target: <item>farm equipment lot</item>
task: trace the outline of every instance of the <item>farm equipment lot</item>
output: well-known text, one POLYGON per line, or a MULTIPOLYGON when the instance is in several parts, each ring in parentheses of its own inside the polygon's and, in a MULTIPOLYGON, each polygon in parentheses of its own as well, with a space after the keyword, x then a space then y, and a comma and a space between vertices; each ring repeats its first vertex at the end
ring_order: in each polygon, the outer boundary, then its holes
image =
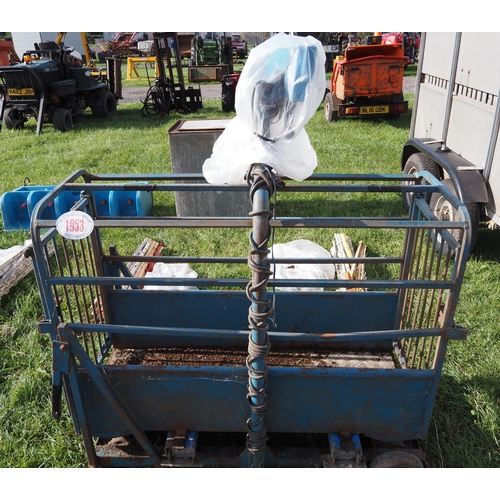
MULTIPOLYGON (((428 436, 422 444, 428 458, 439 467, 498 467, 500 463, 498 448, 499 430, 499 353, 500 331, 495 317, 500 273, 499 233, 481 229, 476 252, 469 260, 456 316, 457 323, 469 329, 469 339, 464 342, 450 342, 428 436)), ((51 351, 48 337, 37 334, 36 322, 42 311, 34 277, 29 276, 1 301, 2 333, 0 344, 2 358, 0 431, 1 467, 85 467, 87 461, 80 437, 73 435, 73 423, 64 408, 60 422, 50 419, 51 351)), ((171 171, 167 130, 180 116, 146 119, 139 116, 140 103, 121 103, 118 115, 105 130, 88 121, 78 129, 65 134, 64 146, 54 130, 44 131, 43 142, 38 141, 28 123, 25 131, 4 131, 2 139, 6 151, 0 171, 1 184, 6 191, 16 189, 28 174, 33 185, 55 185, 77 168, 86 168, 96 172, 137 174, 167 173, 171 171), (148 134, 148 144, 136 140, 137 136, 148 134), (31 152, 29 156, 19 152, 19 144, 31 152), (51 157, 50 166, 45 160, 51 157)), ((362 119, 326 124, 321 107, 306 128, 320 161, 315 173, 364 173, 399 174, 399 154, 408 136, 410 113, 396 122, 362 119)), ((299 216, 307 216, 321 211, 325 214, 341 214, 344 209, 363 217, 377 213, 385 217, 405 214, 401 201, 389 196, 374 198, 361 194, 353 198, 346 197, 330 203, 313 193, 303 193, 298 200, 284 198, 282 203, 287 212, 299 216)), ((168 241, 169 252, 178 252, 187 245, 196 245, 201 254, 209 255, 226 243, 228 234, 226 229, 213 230, 210 240, 198 233, 190 236, 187 231, 177 240, 169 240, 162 234, 152 234, 146 229, 136 229, 135 238, 128 241, 120 238, 118 250, 125 246, 131 252, 135 250, 137 235, 168 241)), ((372 255, 382 255, 396 242, 386 238, 365 240, 372 255)), ((204 101, 204 107, 194 118, 220 118, 220 100, 204 101)), ((171 215, 175 214, 173 194, 165 193, 155 199, 155 209, 171 215)), ((1 233, 1 248, 8 248, 26 239, 27 233, 1 233)), ((331 231, 321 231, 319 240, 305 229, 296 234, 317 241, 328 248, 332 235, 331 231)))

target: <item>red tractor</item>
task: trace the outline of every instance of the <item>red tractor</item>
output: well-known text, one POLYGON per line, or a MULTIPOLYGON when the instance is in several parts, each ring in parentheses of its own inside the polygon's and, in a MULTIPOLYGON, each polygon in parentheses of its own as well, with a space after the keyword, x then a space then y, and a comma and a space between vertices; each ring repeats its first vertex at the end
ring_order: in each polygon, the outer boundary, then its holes
POLYGON ((248 54, 248 50, 247 41, 243 39, 242 35, 238 33, 232 33, 232 42, 233 58, 245 58, 248 54))

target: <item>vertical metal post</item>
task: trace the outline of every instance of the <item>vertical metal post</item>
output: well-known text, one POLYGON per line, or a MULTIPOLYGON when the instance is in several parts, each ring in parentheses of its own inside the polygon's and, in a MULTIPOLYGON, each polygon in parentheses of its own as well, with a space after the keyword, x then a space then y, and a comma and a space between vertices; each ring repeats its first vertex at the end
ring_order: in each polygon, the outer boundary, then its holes
POLYGON ((267 297, 267 281, 271 275, 270 266, 267 256, 270 233, 270 227, 269 220, 272 214, 270 210, 270 200, 274 187, 269 170, 260 164, 254 164, 249 173, 249 182, 253 183, 250 193, 253 209, 250 214, 253 220, 253 228, 250 234, 250 242, 251 246, 248 263, 252 271, 252 278, 247 287, 247 295, 251 302, 249 310, 249 326, 250 330, 248 348, 247 366, 249 378, 247 399, 252 413, 247 421, 247 448, 245 454, 249 467, 264 467, 271 456, 266 445, 267 438, 266 427, 266 390, 268 369, 266 363, 266 358, 270 350, 270 344, 267 331, 268 327, 267 320, 272 314, 272 308, 267 297))
POLYGON ((455 89, 455 84, 457 72, 458 64, 458 60, 460 52, 461 37, 462 33, 457 31, 455 38, 455 43, 450 77, 445 112, 442 135, 443 145, 444 147, 446 145, 449 128, 452 104, 453 104, 453 97, 455 89))

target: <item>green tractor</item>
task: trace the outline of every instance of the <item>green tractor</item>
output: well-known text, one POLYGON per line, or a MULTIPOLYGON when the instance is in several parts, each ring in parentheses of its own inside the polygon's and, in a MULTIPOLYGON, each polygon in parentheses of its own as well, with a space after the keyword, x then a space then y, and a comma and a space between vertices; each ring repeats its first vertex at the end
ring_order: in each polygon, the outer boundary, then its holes
POLYGON ((0 129, 3 124, 8 129, 22 129, 29 118, 33 118, 37 121, 36 135, 40 134, 42 123, 52 123, 56 129, 62 132, 70 131, 76 118, 84 115, 87 108, 91 109, 93 116, 101 118, 112 118, 117 112, 117 99, 121 97, 121 74, 119 60, 107 60, 106 76, 102 76, 97 70, 83 66, 80 55, 71 47, 65 47, 52 41, 35 44, 35 50, 27 51, 23 56, 23 63, 7 66, 0 66, 0 129))
POLYGON ((199 36, 195 36, 192 40, 190 65, 194 66, 203 65, 211 65, 232 64, 232 46, 231 37, 224 34, 209 32, 203 37, 199 36))

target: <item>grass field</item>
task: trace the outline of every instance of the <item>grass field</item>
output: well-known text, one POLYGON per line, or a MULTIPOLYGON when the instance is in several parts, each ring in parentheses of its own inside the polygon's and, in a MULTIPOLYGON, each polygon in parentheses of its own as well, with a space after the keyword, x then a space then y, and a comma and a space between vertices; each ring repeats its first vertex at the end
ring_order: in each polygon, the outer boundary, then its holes
MULTIPOLYGON (((469 261, 456 318, 456 323, 470 329, 467 341, 452 342, 449 349, 427 440, 422 443, 428 458, 438 467, 474 467, 495 468, 500 466, 500 326, 498 320, 498 305, 500 301, 500 232, 480 229, 477 247, 469 261)), ((0 303, 0 467, 32 468, 37 467, 86 467, 87 461, 80 437, 75 436, 71 419, 65 412, 60 422, 50 418, 51 352, 48 338, 37 333, 36 324, 42 310, 35 281, 32 275, 18 284, 0 303)), ((27 177, 32 185, 54 185, 73 171, 81 168, 97 173, 171 173, 168 130, 182 115, 145 118, 140 116, 140 103, 119 104, 118 115, 111 121, 105 122, 86 116, 70 133, 60 134, 50 125, 45 126, 41 136, 35 136, 35 123, 28 123, 23 131, 2 130, 0 134, 0 184, 3 193, 19 188, 27 177)), ((410 114, 397 121, 355 119, 326 124, 321 106, 306 128, 318 156, 317 173, 398 173, 402 146, 408 138, 410 114)), ((0 231, 0 249, 20 244, 30 235, 26 232, 0 231)), ((220 100, 208 100, 199 112, 188 118, 213 118, 222 116, 220 100)), ((380 208, 378 201, 360 200, 357 209, 369 215, 380 208)), ((397 200, 383 206, 395 215, 403 214, 402 204, 397 200)), ((302 201, 295 208, 298 213, 307 205, 302 201)))

